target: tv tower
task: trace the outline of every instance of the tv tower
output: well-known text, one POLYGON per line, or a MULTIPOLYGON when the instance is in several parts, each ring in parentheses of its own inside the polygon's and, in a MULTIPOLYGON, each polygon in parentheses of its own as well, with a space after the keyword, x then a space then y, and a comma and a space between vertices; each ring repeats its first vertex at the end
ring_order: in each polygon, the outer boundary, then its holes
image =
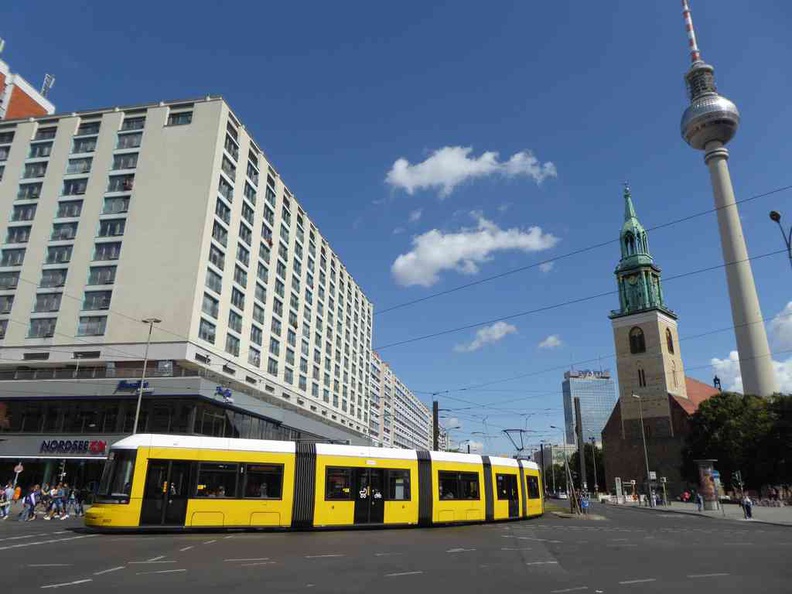
POLYGON ((739 111, 733 102, 718 94, 714 79, 714 68, 703 61, 697 43, 688 0, 682 0, 684 18, 689 41, 691 65, 685 76, 690 102, 681 119, 681 132, 684 139, 693 148, 704 151, 704 160, 709 169, 717 214, 738 352, 744 393, 768 396, 778 391, 768 341, 734 194, 727 162, 729 153, 725 146, 735 135, 740 121, 739 111))

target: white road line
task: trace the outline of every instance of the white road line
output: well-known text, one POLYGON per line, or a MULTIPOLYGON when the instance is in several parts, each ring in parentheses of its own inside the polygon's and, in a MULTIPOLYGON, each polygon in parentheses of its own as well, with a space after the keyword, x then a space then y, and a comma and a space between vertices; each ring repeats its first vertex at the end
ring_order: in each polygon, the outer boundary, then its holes
POLYGON ((265 561, 263 562, 249 563, 240 565, 240 567, 249 567, 254 566, 269 565, 277 563, 273 561, 265 561))
POLYGON ((64 583, 41 586, 41 589, 56 588, 73 585, 81 584, 93 581, 94 580, 90 579, 85 579, 64 583))
POLYGON ((448 553, 452 553, 469 552, 476 551, 476 549, 455 548, 445 551, 448 553))
POLYGON ((263 561, 267 561, 270 559, 268 558, 235 558, 231 559, 224 559, 224 562, 246 562, 263 561))
POLYGON ((647 578, 645 579, 628 580, 617 582, 621 585, 626 585, 644 583, 653 582, 657 580, 654 578, 647 578))
POLYGON ((557 564, 559 563, 556 561, 538 561, 536 562, 529 562, 525 564, 530 566, 534 565, 557 564))
POLYGON ((187 546, 180 549, 180 552, 184 552, 193 548, 194 548, 194 545, 189 545, 191 546, 187 546))
POLYGON ((127 562, 131 565, 154 564, 165 564, 176 563, 176 561, 174 560, 158 560, 156 561, 133 561, 127 562))
POLYGON ((96 572, 93 575, 97 576, 113 572, 124 569, 126 567, 124 566, 119 566, 108 569, 96 572))
POLYGON ((40 534, 30 534, 28 535, 11 537, 2 539, 0 539, 0 542, 11 541, 25 539, 33 538, 39 536, 43 536, 40 534))
POLYGON ((691 579, 702 578, 715 577, 728 576, 731 574, 727 573, 712 573, 708 574, 695 574, 687 575, 686 577, 691 579))
POLYGON ((222 539, 229 539, 233 538, 233 535, 229 535, 227 536, 226 536, 222 539))
POLYGON ((532 550, 530 547, 526 548, 519 548, 503 547, 499 550, 504 551, 527 551, 532 550))
POLYGON ((411 572, 404 572, 387 574, 386 573, 384 577, 396 577, 412 575, 417 575, 425 573, 422 571, 413 571, 411 572))
POLYGON ((13 545, 9 545, 4 547, 0 547, 0 551, 18 548, 22 548, 31 546, 35 546, 54 543, 70 541, 81 539, 96 537, 96 534, 92 534, 86 535, 66 538, 55 539, 44 541, 39 541, 22 543, 13 545))
POLYGON ((323 558, 328 558, 343 557, 346 555, 340 554, 325 554, 323 555, 306 555, 305 557, 306 559, 323 558))
POLYGON ((187 569, 173 569, 171 570, 161 570, 149 572, 142 572, 135 574, 138 575, 142 575, 163 574, 172 573, 187 572, 187 569))
POLYGON ((375 553, 375 556, 379 557, 386 556, 396 556, 401 555, 404 553, 392 552, 384 552, 382 553, 375 553))
POLYGON ((202 544, 206 545, 211 544, 217 542, 216 538, 215 540, 212 540, 206 541, 202 544))
POLYGON ((147 562, 154 562, 165 558, 164 554, 160 556, 154 557, 150 559, 147 560, 147 562))
POLYGON ((37 568, 46 567, 67 567, 73 565, 71 564, 67 564, 54 563, 50 564, 33 564, 27 565, 27 567, 34 568, 39 567, 37 568))
POLYGON ((565 589, 555 590, 551 591, 551 594, 561 594, 571 592, 586 590, 589 588, 585 586, 581 586, 579 587, 574 587, 565 589))

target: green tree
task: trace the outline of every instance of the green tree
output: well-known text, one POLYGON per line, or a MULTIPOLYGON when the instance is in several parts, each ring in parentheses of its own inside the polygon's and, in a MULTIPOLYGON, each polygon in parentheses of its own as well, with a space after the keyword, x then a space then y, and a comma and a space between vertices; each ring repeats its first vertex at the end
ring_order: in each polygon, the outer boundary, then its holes
MULTIPOLYGON (((601 449, 587 442, 584 446, 584 456, 586 476, 586 480, 589 491, 593 491, 595 483, 594 465, 593 461, 596 460, 597 482, 599 487, 603 488, 605 484, 604 477, 604 461, 601 449)), ((574 483, 577 488, 582 488, 579 473, 579 452, 575 451, 570 457, 569 462, 573 475, 574 483)))

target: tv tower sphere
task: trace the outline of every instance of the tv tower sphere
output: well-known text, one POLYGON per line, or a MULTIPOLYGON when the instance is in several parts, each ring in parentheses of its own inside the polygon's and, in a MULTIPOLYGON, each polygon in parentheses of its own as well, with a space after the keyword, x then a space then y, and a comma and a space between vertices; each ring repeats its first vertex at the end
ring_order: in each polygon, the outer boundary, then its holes
MULTIPOLYGON (((718 141, 725 145, 735 136, 740 120, 740 115, 737 107, 733 102, 713 91, 702 94, 695 98, 691 97, 691 103, 684 111, 681 122, 681 133, 685 141, 692 147, 703 151, 709 142, 718 141)), ((712 67, 700 61, 700 66, 694 65, 686 78, 699 77, 701 72, 695 72, 694 69, 702 70, 707 69, 712 73, 712 67)))

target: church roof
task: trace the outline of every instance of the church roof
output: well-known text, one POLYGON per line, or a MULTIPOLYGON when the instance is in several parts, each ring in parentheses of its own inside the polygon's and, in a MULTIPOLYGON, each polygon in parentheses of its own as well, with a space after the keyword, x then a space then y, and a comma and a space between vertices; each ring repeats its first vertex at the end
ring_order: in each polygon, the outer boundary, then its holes
POLYGON ((685 380, 688 398, 671 395, 672 399, 677 402, 684 411, 689 415, 695 414, 701 403, 720 393, 718 389, 692 378, 686 376, 685 380))

